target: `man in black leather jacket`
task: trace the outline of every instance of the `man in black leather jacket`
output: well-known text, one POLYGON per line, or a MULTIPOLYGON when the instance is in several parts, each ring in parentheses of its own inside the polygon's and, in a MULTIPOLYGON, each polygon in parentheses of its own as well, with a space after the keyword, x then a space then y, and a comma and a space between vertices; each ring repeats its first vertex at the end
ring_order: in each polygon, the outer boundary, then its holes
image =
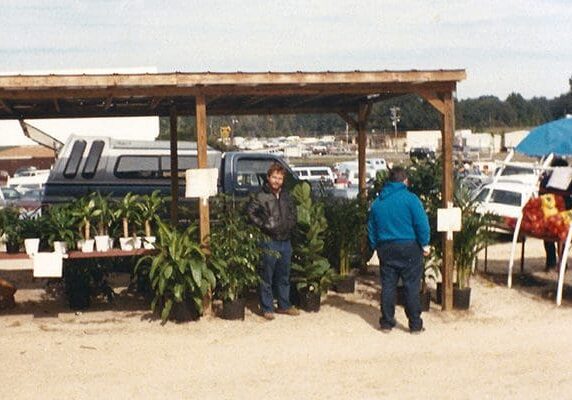
POLYGON ((251 221, 270 237, 270 240, 260 244, 263 250, 259 272, 261 279, 259 290, 261 310, 265 319, 270 320, 274 319, 273 292, 277 294, 278 307, 275 312, 290 315, 298 315, 299 311, 292 306, 289 300, 290 286, 290 271, 292 248, 290 240, 291 232, 296 225, 297 220, 296 207, 293 200, 287 191, 283 190, 283 186, 286 172, 282 165, 274 163, 267 172, 268 181, 260 192, 254 195, 247 207, 247 213, 251 221))

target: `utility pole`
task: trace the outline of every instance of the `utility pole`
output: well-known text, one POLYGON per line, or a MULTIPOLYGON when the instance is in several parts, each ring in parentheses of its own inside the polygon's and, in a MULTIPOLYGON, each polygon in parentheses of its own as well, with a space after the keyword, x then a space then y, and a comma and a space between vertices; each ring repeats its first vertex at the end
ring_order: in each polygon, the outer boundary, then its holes
POLYGON ((400 121, 400 108, 395 106, 394 106, 390 108, 390 118, 392 122, 392 124, 394 128, 394 145, 396 152, 397 150, 397 125, 400 121))

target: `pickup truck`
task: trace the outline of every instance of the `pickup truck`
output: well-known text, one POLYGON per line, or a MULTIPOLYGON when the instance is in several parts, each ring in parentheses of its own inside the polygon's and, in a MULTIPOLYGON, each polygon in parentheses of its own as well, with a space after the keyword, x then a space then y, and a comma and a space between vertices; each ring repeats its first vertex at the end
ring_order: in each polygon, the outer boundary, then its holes
MULTIPOLYGON (((74 135, 69 138, 61 150, 45 184, 43 203, 48 204, 69 201, 95 191, 118 198, 128 193, 149 194, 158 189, 165 195, 171 194, 170 146, 168 141, 144 141, 122 140, 105 137, 87 137, 74 135)), ((219 169, 218 189, 220 193, 243 196, 259 190, 264 183, 267 170, 273 162, 281 163, 287 171, 287 185, 295 184, 299 180, 282 158, 274 154, 242 152, 232 152, 222 153, 210 147, 207 150, 207 167, 219 169)), ((195 142, 178 142, 179 194, 183 199, 185 187, 185 170, 197 167, 197 150, 195 142)))

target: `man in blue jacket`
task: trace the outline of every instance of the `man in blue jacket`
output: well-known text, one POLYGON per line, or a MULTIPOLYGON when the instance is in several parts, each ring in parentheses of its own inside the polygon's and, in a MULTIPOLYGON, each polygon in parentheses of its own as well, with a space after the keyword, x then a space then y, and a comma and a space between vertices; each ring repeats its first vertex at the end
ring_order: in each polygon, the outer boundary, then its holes
POLYGON ((381 301, 382 315, 380 321, 380 326, 383 331, 388 332, 396 325, 395 316, 396 289, 399 278, 403 281, 405 293, 405 310, 409 323, 410 333, 418 333, 424 330, 421 316, 420 295, 420 288, 423 271, 423 256, 429 254, 430 229, 427 215, 419 198, 408 190, 408 181, 406 171, 400 166, 392 168, 389 174, 389 180, 384 186, 379 196, 373 203, 370 210, 368 221, 368 240, 371 248, 376 249, 380 262, 380 269, 382 292, 381 301))

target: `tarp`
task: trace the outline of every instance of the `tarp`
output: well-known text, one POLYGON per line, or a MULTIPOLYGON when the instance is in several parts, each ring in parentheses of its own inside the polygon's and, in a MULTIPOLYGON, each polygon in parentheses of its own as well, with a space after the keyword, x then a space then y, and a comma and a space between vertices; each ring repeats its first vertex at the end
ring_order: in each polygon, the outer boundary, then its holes
POLYGON ((526 155, 540 157, 548 155, 552 153, 559 156, 572 156, 572 118, 565 118, 559 120, 553 121, 539 126, 530 131, 528 135, 516 146, 515 150, 526 155))

